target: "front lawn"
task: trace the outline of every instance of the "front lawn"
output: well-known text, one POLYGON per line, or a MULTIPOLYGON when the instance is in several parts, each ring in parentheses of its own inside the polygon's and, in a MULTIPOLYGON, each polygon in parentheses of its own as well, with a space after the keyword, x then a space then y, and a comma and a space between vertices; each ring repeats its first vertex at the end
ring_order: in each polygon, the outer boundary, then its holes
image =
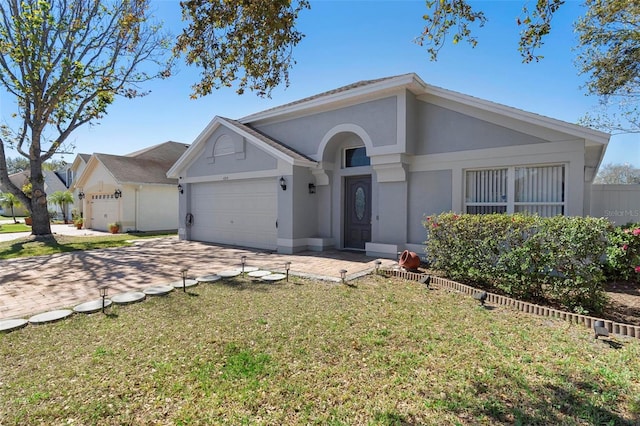
POLYGON ((0 233, 6 233, 27 232, 31 232, 31 227, 26 225, 23 223, 2 223, 4 224, 0 224, 0 233))
POLYGON ((75 237, 60 235, 56 235, 46 238, 35 238, 31 236, 10 241, 4 242, 0 242, 0 259, 8 259, 22 257, 26 257, 48 255, 83 250, 98 249, 125 246, 130 245, 132 240, 143 238, 172 236, 176 234, 158 233, 136 233, 134 234, 118 234, 99 236, 83 236, 75 237))
POLYGON ((0 425, 58 424, 170 424, 174 425, 247 424, 399 425, 406 424, 558 424, 569 425, 598 424, 633 425, 640 420, 640 341, 625 340, 619 345, 595 341, 589 330, 564 322, 528 315, 504 308, 484 309, 474 299, 442 290, 429 290, 417 282, 369 276, 354 282, 354 287, 297 279, 293 283, 257 284, 242 279, 195 287, 187 293, 177 290, 167 297, 151 298, 139 304, 110 308, 109 314, 76 315, 59 323, 29 327, 0 336, 0 425))

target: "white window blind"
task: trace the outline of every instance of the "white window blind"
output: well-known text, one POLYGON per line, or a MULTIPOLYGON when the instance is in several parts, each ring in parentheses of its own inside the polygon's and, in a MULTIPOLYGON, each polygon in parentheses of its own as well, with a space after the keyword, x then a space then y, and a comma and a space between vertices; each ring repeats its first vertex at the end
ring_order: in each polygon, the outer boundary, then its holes
POLYGON ((466 178, 466 201, 467 213, 476 214, 503 213, 507 211, 507 189, 508 182, 507 175, 508 169, 503 169, 485 170, 467 171, 466 178))
POLYGON ((565 165, 553 165, 551 166, 524 166, 494 169, 478 170, 467 170, 465 178, 465 209, 468 214, 479 214, 525 212, 546 217, 565 214, 565 165))
POLYGON ((515 167, 515 212, 527 212, 546 217, 564 214, 565 191, 564 166, 560 165, 556 166, 526 167, 515 167))

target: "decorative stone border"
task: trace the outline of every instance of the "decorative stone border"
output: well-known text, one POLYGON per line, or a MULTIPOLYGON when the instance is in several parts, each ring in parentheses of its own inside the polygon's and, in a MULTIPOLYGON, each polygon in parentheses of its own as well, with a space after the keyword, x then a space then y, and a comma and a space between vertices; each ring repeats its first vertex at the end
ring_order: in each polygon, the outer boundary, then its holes
MULTIPOLYGON (((487 298, 486 302, 498 305, 507 306, 523 312, 541 316, 555 318, 571 322, 592 329, 595 321, 603 321, 606 329, 611 333, 618 335, 640 339, 640 326, 636 326, 569 312, 521 301, 508 297, 487 292, 487 298)), ((471 295, 482 290, 441 277, 432 276, 430 283, 439 287, 471 295)), ((380 272, 386 276, 394 276, 410 280, 418 281, 428 275, 424 273, 406 271, 395 269, 381 269, 380 272)))

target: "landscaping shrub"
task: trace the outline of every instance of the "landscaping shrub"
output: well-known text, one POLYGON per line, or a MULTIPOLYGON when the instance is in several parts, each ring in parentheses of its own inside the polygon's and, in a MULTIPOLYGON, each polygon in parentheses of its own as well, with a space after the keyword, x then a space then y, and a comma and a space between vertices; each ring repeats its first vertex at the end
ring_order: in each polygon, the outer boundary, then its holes
POLYGON ((640 224, 628 224, 628 225, 617 227, 611 232, 609 237, 610 243, 607 252, 607 259, 605 271, 607 277, 614 279, 621 279, 631 281, 640 281, 640 224))
POLYGON ((602 286, 604 280, 603 265, 608 245, 608 236, 613 226, 604 219, 557 216, 550 218, 519 214, 467 215, 443 214, 427 217, 424 223, 427 230, 426 250, 428 259, 434 268, 444 271, 450 278, 496 288, 514 297, 535 302, 544 299, 555 302, 579 312, 600 312, 605 305, 606 295, 602 286))

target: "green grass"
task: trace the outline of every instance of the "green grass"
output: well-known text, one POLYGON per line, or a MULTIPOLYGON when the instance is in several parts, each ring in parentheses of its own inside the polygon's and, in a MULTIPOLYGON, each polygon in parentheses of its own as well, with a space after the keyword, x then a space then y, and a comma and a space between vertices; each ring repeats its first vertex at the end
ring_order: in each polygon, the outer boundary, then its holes
POLYGON ((117 234, 101 236, 86 236, 74 237, 58 235, 45 238, 34 238, 30 236, 6 242, 0 242, 0 259, 8 259, 22 257, 26 257, 48 255, 75 251, 107 248, 125 246, 131 245, 130 241, 137 239, 144 238, 173 235, 164 233, 137 233, 135 234, 117 234))
POLYGON ((3 223, 5 224, 0 224, 0 233, 4 233, 27 232, 31 232, 31 227, 26 225, 22 223, 14 224, 16 223, 3 223))
POLYGON ((618 350, 593 338, 589 330, 568 323, 531 316, 503 308, 483 309, 471 298, 441 290, 428 290, 419 283, 379 277, 364 277, 351 287, 297 279, 292 283, 260 284, 237 280, 195 287, 190 293, 174 292, 167 297, 151 298, 139 304, 111 307, 109 314, 77 315, 58 323, 28 327, 0 336, 0 425, 63 424, 103 425, 142 424, 197 425, 232 424, 404 425, 408 424, 459 425, 495 424, 632 425, 640 420, 640 342, 624 340, 618 350))

